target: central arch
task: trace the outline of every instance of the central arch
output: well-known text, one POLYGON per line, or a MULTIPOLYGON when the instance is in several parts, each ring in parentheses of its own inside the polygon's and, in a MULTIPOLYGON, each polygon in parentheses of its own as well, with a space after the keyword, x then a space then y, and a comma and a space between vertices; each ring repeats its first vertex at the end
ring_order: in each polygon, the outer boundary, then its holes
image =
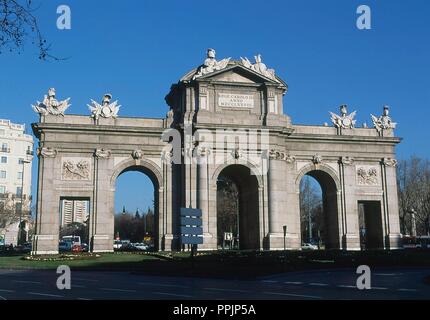
POLYGON ((317 167, 312 165, 305 168, 301 171, 296 181, 297 189, 297 193, 300 194, 300 184, 305 176, 309 176, 316 180, 321 187, 322 195, 322 219, 316 222, 315 226, 317 230, 323 230, 321 237, 326 249, 341 249, 341 240, 339 228, 338 192, 340 190, 339 181, 334 171, 330 168, 322 166, 317 167))
POLYGON ((258 250, 260 247, 259 224, 259 182, 256 175, 254 175, 250 168, 243 164, 230 164, 223 168, 217 176, 217 199, 216 203, 217 213, 217 230, 218 246, 221 246, 225 232, 231 232, 236 241, 237 247, 243 250, 258 250), (234 190, 236 190, 236 203, 233 207, 235 212, 225 212, 225 204, 221 203, 219 192, 222 184, 228 181, 234 184, 234 190), (222 219, 228 214, 237 216, 230 219, 222 219), (223 225, 222 221, 230 223, 230 227, 223 225))

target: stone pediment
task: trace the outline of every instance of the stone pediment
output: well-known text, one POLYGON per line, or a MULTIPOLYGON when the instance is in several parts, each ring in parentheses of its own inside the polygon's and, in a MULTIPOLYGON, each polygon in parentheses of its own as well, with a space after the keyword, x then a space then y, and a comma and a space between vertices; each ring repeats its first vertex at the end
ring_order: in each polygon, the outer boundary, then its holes
POLYGON ((267 83, 271 83, 282 86, 286 88, 287 84, 277 76, 275 79, 271 79, 244 66, 238 61, 231 61, 226 68, 206 74, 201 76, 196 79, 193 78, 199 68, 194 69, 185 75, 180 81, 190 81, 194 80, 198 81, 213 81, 231 83, 247 83, 252 84, 267 83))

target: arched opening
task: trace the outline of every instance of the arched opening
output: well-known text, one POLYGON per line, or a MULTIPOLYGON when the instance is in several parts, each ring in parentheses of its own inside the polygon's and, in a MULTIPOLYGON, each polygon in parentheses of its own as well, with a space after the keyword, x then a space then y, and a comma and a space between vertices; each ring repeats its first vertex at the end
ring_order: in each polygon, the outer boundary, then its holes
POLYGON ((303 248, 320 249, 339 249, 340 245, 338 219, 337 190, 336 184, 332 177, 327 172, 320 170, 313 170, 306 173, 302 178, 300 182, 300 206, 301 228, 301 238, 303 248))
POLYGON ((218 247, 233 248, 244 250, 255 249, 259 249, 259 207, 258 180, 251 172, 249 168, 243 165, 230 165, 222 170, 218 176, 217 181, 217 231, 218 247))
POLYGON ((158 250, 158 237, 159 233, 158 216, 158 181, 155 175, 147 168, 140 166, 133 166, 122 171, 118 176, 115 183, 114 222, 114 251, 143 251, 158 250))

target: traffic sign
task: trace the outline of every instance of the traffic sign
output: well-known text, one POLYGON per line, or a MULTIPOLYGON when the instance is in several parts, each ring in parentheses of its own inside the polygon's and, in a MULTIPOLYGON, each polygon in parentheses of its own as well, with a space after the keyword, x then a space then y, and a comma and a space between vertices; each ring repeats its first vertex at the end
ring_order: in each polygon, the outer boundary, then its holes
POLYGON ((180 220, 181 242, 182 244, 186 244, 193 245, 203 244, 202 211, 199 209, 185 208, 181 208, 180 213, 181 217, 180 220))
POLYGON ((181 234, 186 235, 199 235, 203 234, 203 230, 202 227, 191 227, 181 226, 180 231, 181 234))

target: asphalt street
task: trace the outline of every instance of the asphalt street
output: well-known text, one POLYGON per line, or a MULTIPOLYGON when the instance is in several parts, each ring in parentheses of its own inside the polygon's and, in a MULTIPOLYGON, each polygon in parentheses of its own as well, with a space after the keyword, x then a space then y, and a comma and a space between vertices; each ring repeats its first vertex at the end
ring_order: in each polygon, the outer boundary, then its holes
POLYGON ((71 289, 59 290, 56 285, 58 275, 55 271, 7 270, 0 270, 0 300, 33 300, 37 299, 50 300, 62 299, 95 300, 102 299, 115 300, 126 299, 163 300, 167 299, 182 300, 280 300, 303 299, 307 300, 346 299, 430 299, 430 285, 425 283, 424 279, 430 276, 430 269, 392 269, 383 268, 372 270, 371 290, 359 290, 356 286, 357 275, 353 269, 324 270, 286 273, 258 279, 253 281, 151 276, 122 272, 107 272, 71 271, 71 289))

